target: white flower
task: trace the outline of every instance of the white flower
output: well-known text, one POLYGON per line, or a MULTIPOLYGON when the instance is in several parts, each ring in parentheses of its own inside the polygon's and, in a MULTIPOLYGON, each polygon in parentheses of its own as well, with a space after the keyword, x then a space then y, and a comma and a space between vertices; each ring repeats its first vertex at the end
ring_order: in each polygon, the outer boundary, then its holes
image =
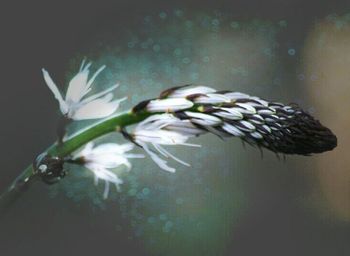
POLYGON ((150 112, 173 112, 185 109, 191 108, 194 104, 190 101, 183 98, 176 98, 172 99, 161 99, 151 100, 147 105, 147 110, 150 112))
POLYGON ((68 118, 75 120, 93 119, 106 117, 114 113, 119 106, 120 102, 126 99, 126 98, 115 100, 112 101, 113 96, 111 92, 119 86, 117 84, 99 93, 86 97, 87 94, 91 91, 91 87, 95 79, 98 75, 106 66, 101 66, 88 81, 90 63, 85 65, 85 59, 82 63, 78 73, 73 77, 69 83, 65 98, 63 98, 59 90, 47 71, 43 68, 42 70, 45 82, 52 92, 59 103, 60 111, 68 118))
POLYGON ((158 166, 163 169, 170 172, 175 172, 175 168, 170 167, 167 165, 167 161, 159 157, 157 153, 156 153, 148 147, 148 143, 152 145, 154 149, 156 149, 158 153, 166 158, 171 158, 180 163, 186 166, 190 166, 189 164, 179 159, 166 150, 160 145, 183 145, 187 146, 200 147, 200 145, 192 144, 186 142, 188 138, 198 133, 198 134, 204 132, 194 126, 189 127, 188 121, 184 121, 184 132, 180 132, 179 130, 175 131, 177 128, 181 127, 182 120, 175 117, 170 114, 160 114, 149 117, 145 120, 137 125, 132 135, 136 143, 143 147, 143 148, 149 155, 158 166), (178 127, 174 130, 172 130, 172 127, 178 127))
POLYGON ((86 168, 93 172, 95 176, 95 184, 97 184, 99 179, 105 180, 104 198, 107 198, 109 191, 109 183, 114 183, 119 191, 119 185, 124 182, 113 172, 109 169, 114 169, 123 165, 125 166, 127 171, 131 170, 131 165, 128 158, 142 158, 145 156, 138 154, 131 154, 125 153, 133 149, 134 145, 130 143, 120 145, 115 143, 107 143, 99 145, 94 148, 94 143, 90 142, 78 153, 74 155, 73 160, 83 164, 86 168))

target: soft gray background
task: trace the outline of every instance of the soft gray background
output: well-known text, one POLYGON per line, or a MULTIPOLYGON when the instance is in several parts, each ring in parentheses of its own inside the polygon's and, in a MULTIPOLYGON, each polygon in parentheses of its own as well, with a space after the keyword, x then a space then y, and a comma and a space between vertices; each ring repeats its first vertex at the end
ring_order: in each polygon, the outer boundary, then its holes
MULTIPOLYGON (((57 106, 43 82, 40 70, 43 66, 54 73, 57 81, 62 85, 65 80, 65 75, 73 57, 78 53, 83 53, 92 37, 111 24, 120 24, 120 29, 132 27, 138 18, 174 7, 186 7, 189 11, 217 9, 229 12, 238 20, 260 19, 275 22, 287 19, 289 26, 286 32, 279 34, 280 51, 282 70, 294 76, 299 63, 286 57, 288 48, 302 45, 309 30, 317 19, 335 11, 339 13, 350 11, 350 6, 344 2, 312 1, 266 1, 241 1, 213 3, 202 1, 192 1, 188 3, 167 4, 153 1, 100 1, 50 2, 46 1, 26 2, 21 3, 3 2, 0 10, 1 82, 0 106, 2 120, 0 141, 2 146, 1 159, 0 188, 4 189, 33 158, 55 140, 55 133, 57 106)), ((240 149, 234 160, 244 162, 244 170, 252 170, 250 174, 257 178, 251 179, 249 175, 230 178, 242 186, 247 186, 252 196, 246 196, 251 199, 240 206, 232 205, 247 211, 235 221, 234 230, 228 231, 222 255, 349 255, 349 225, 330 220, 322 221, 316 218, 308 211, 295 205, 295 197, 302 197, 311 186, 298 167, 302 161, 305 166, 311 166, 310 160, 292 159, 286 164, 279 162, 270 154, 261 162, 259 153, 252 149, 242 150, 238 142, 224 147, 227 152, 240 149), (272 170, 265 175, 261 171, 272 170)), ((94 255, 98 253, 109 253, 117 255, 146 255, 163 251, 170 253, 166 249, 150 250, 144 239, 136 237, 128 223, 124 223, 122 232, 115 223, 124 220, 116 204, 109 204, 106 210, 95 208, 87 200, 77 203, 67 198, 63 193, 53 198, 48 196, 48 189, 42 184, 33 188, 10 209, 0 222, 0 255, 94 255)), ((296 85, 288 90, 279 88, 279 92, 271 92, 274 98, 305 102, 302 90, 296 85)), ((248 92, 260 94, 262 89, 251 87, 248 92)), ((193 243, 192 255, 203 245, 193 243)), ((207 147, 214 140, 210 137, 207 147)), ((211 207, 221 207, 214 203, 211 207)), ((175 243, 174 248, 182 246, 175 243)), ((313 107, 304 102, 306 107, 313 107)))

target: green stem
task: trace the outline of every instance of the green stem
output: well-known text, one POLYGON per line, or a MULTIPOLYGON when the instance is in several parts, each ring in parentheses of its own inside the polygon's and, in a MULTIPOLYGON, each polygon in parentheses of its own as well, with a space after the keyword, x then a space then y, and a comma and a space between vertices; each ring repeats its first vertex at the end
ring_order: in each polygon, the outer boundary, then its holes
MULTIPOLYGON (((64 157, 70 154, 85 144, 94 139, 109 133, 117 131, 121 128, 140 122, 149 116, 156 113, 141 112, 135 113, 129 111, 105 120, 104 120, 89 127, 88 128, 73 135, 65 141, 61 145, 55 144, 48 148, 45 152, 52 156, 64 157)), ((8 207, 11 204, 15 201, 36 178, 32 165, 29 165, 14 181, 5 191, 0 197, 0 212, 4 212, 8 207)))

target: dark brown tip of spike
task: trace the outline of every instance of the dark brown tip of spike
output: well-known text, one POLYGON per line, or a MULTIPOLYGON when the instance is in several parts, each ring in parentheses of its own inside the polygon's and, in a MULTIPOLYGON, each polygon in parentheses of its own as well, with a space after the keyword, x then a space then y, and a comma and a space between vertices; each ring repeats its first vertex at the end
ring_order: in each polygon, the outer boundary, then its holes
POLYGON ((288 154, 292 154, 309 155, 315 153, 321 153, 327 151, 333 150, 337 145, 337 138, 331 130, 324 126, 317 120, 307 113, 301 110, 295 114, 294 118, 289 120, 290 124, 285 127, 289 129, 290 133, 283 131, 284 135, 281 139, 279 145, 275 145, 277 151, 288 154))
POLYGON ((182 88, 190 86, 192 84, 187 84, 183 85, 170 88, 165 90, 160 93, 159 99, 163 99, 166 98, 175 91, 182 88))
POLYGON ((148 99, 150 100, 146 100, 142 101, 132 108, 132 112, 136 113, 141 111, 145 109, 148 104, 152 99, 148 99))
POLYGON ((194 101, 196 98, 201 96, 208 97, 206 94, 198 93, 194 94, 193 94, 186 96, 186 100, 187 99, 191 101, 194 101))

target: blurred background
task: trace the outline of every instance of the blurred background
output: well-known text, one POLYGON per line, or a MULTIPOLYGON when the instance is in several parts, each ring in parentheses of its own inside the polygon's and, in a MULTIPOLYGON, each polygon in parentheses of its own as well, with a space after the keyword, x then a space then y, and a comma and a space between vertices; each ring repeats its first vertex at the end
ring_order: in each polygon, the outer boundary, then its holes
MULTIPOLYGON (((338 138, 338 147, 333 151, 309 157, 287 156, 285 162, 266 150, 262 158, 258 149, 242 146, 240 140, 232 139, 224 142, 211 135, 206 135, 191 142, 201 144, 202 148, 170 148, 171 152, 193 165, 189 168, 174 164, 178 171, 174 174, 163 172, 150 160, 134 160, 131 173, 119 172, 124 184, 121 192, 111 191, 108 201, 102 199, 103 183, 95 187, 90 173, 83 169, 70 167, 70 174, 61 182, 52 186, 36 183, 0 218, 0 255, 95 255, 99 252, 120 255, 350 255, 350 161, 347 155, 350 144, 350 119, 348 114, 350 94, 350 4, 340 1, 220 1, 178 1, 172 4, 161 1, 116 1, 78 1, 33 1, 26 3, 3 2, 0 11, 1 40, 0 44, 2 91, 0 95, 1 123, 1 151, 0 190, 4 190, 21 171, 41 152, 56 140, 55 132, 59 115, 58 106, 42 79, 41 68, 45 67, 63 91, 77 70, 83 58, 93 61, 93 70, 106 63, 107 68, 98 78, 95 85, 96 91, 120 81, 115 97, 129 96, 129 101, 120 107, 125 110, 144 99, 153 97, 165 88, 190 83, 243 92, 276 101, 297 103, 334 131, 338 138)), ((101 141, 123 141, 119 135, 101 137, 101 141)), ((80 122, 70 127, 71 133, 90 123, 80 122)))

